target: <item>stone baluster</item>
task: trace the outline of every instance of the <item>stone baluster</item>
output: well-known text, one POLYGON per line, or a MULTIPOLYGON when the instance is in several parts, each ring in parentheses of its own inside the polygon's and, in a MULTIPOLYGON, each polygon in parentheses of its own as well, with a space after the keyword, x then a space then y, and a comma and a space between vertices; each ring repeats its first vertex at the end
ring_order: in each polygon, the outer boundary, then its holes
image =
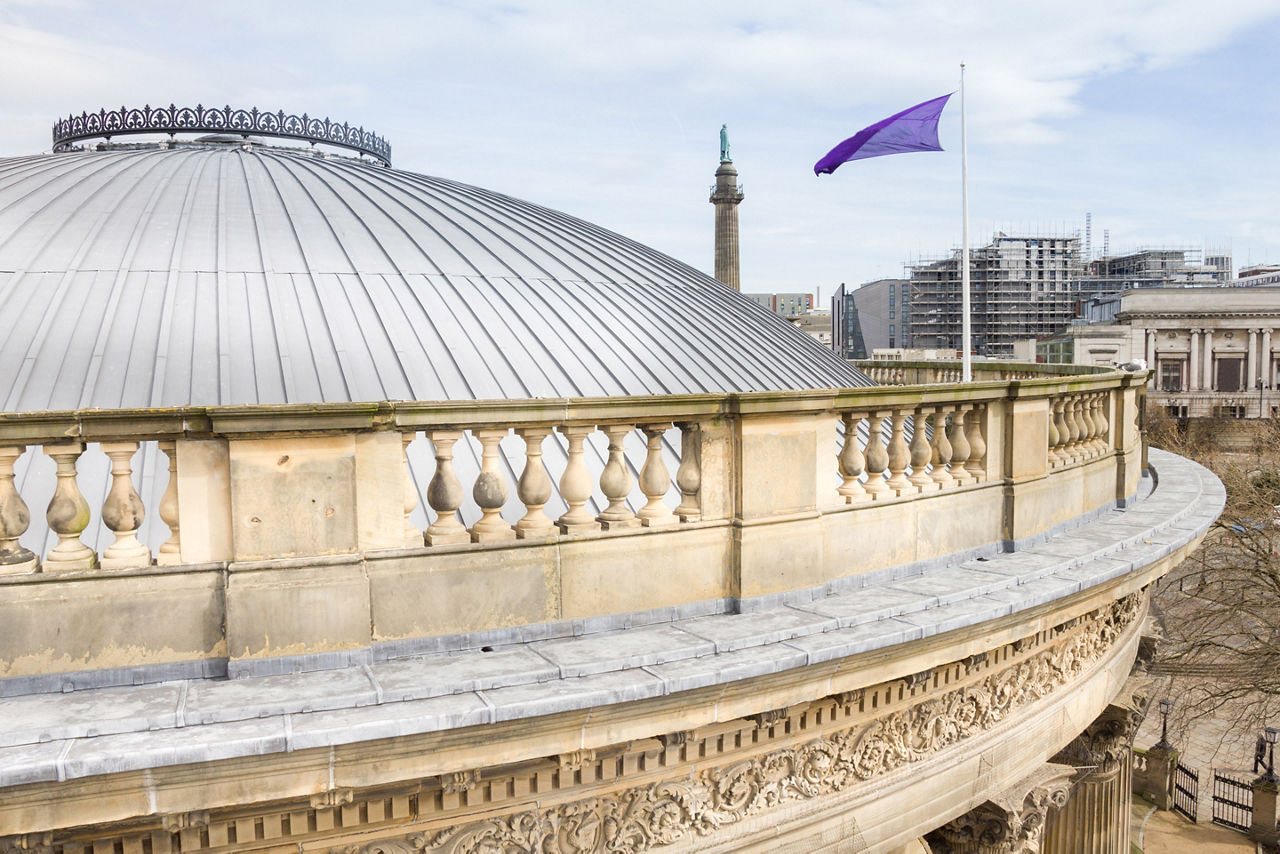
POLYGON ((435 430, 428 434, 435 449, 436 468, 427 488, 427 503, 437 514, 436 521, 429 526, 425 534, 427 546, 466 543, 470 541, 469 535, 456 514, 464 497, 463 488, 453 469, 453 456, 455 443, 463 437, 460 430, 435 430))
POLYGON ((407 547, 422 546, 424 542, 423 533, 411 521, 411 514, 417 506, 419 498, 408 460, 407 449, 416 437, 416 433, 402 433, 402 460, 404 476, 404 542, 407 547))
POLYGON ((681 502, 675 512, 681 522, 690 522, 699 521, 701 517, 699 493, 701 485, 700 426, 695 422, 683 422, 676 425, 681 431, 681 462, 677 470, 676 482, 681 494, 681 502))
POLYGON ((1047 452, 1048 468, 1052 469, 1061 463, 1057 450, 1061 437, 1057 427, 1054 407, 1056 403, 1052 400, 1048 400, 1047 425, 1048 430, 1047 439, 1047 452))
POLYGON ((1070 464, 1075 460, 1074 443, 1074 434, 1075 430, 1070 396, 1063 396, 1059 401, 1062 420, 1060 430, 1062 443, 1060 449, 1064 464, 1070 464))
POLYGON ((473 485, 473 497, 483 516, 473 524, 470 534, 471 541, 478 543, 498 542, 515 539, 515 530, 500 515, 508 497, 508 486, 501 469, 500 441, 509 433, 506 428, 489 428, 472 431, 481 445, 481 469, 473 485))
POLYGON ((623 442, 625 437, 635 429, 633 425, 616 425, 605 425, 600 428, 608 437, 608 459, 600 478, 600 487, 610 504, 596 517, 604 530, 638 527, 641 521, 627 505, 627 499, 634 486, 634 481, 627 464, 623 442))
POLYGON ((1095 440, 1097 435, 1096 426, 1093 417, 1093 409, 1094 395, 1088 394, 1080 396, 1080 416, 1083 426, 1083 433, 1082 440, 1084 452, 1087 458, 1092 458, 1098 454, 1095 440))
POLYGON ((1080 396, 1073 396, 1067 399, 1066 412, 1071 433, 1069 452, 1074 460, 1079 461, 1085 458, 1083 442, 1085 430, 1080 413, 1080 396))
POLYGON ((865 458, 859 445, 857 431, 865 416, 860 413, 845 413, 842 417, 844 425, 844 442, 838 458, 838 465, 843 481, 837 490, 838 494, 844 497, 846 503, 857 503, 868 500, 870 496, 859 481, 866 465, 865 458))
POLYGON ((915 492, 916 488, 906 476, 905 471, 911 459, 910 450, 905 438, 905 425, 906 411, 896 410, 892 414, 891 436, 888 451, 888 464, 890 476, 886 484, 898 495, 915 492))
POLYGON ((927 427, 929 416, 934 410, 930 407, 916 408, 913 419, 913 434, 910 446, 910 461, 912 472, 908 480, 922 492, 940 489, 939 484, 931 477, 927 469, 932 457, 932 451, 927 434, 927 427))
POLYGON ((888 452, 883 442, 882 425, 884 417, 889 413, 877 412, 869 416, 869 436, 865 451, 865 465, 868 478, 864 485, 864 489, 874 500, 889 493, 890 489, 885 482, 884 473, 889 463, 888 452))
POLYGON ((987 449, 982 424, 982 410, 977 407, 965 412, 966 430, 965 434, 970 447, 970 452, 964 468, 979 482, 984 481, 986 477, 985 457, 987 449))
POLYGON ((139 442, 103 442, 100 446, 111 462, 112 483, 102 509, 102 519, 117 539, 103 551, 101 566, 106 569, 116 569, 142 567, 151 565, 151 552, 136 536, 145 516, 143 502, 133 486, 131 461, 139 446, 139 442))
POLYGON ((646 438, 647 450, 646 458, 640 474, 640 488, 648 499, 646 505, 636 512, 645 527, 661 527, 674 524, 678 521, 671 509, 666 506, 664 499, 670 484, 670 476, 662 456, 662 439, 671 423, 643 424, 641 428, 646 438))
POLYGON ((168 483, 158 507, 160 518, 170 528, 171 535, 161 546, 156 555, 156 564, 161 565, 173 565, 182 563, 181 552, 180 513, 177 484, 177 462, 176 441, 158 441, 158 447, 165 455, 168 461, 168 483))
POLYGON ((1109 433, 1110 425, 1107 414, 1111 399, 1110 392, 1102 392, 1097 397, 1097 408, 1096 413, 1098 425, 1098 439, 1100 450, 1105 453, 1110 449, 1109 433))
POLYGON ((1066 402, 1064 398, 1059 397, 1052 400, 1053 416, 1057 434, 1057 441, 1054 448, 1054 453, 1059 465, 1065 465, 1070 462, 1071 456, 1067 449, 1071 433, 1065 415, 1066 402))
POLYGON ((565 470, 560 481, 561 496, 568 506, 557 522, 561 532, 567 534, 598 530, 598 523, 585 506, 592 494, 592 480, 584 461, 583 442, 594 428, 588 425, 567 425, 556 429, 566 438, 568 445, 568 458, 565 470))
POLYGON ((959 485, 965 485, 974 482, 974 477, 965 467, 971 452, 971 448, 965 432, 965 417, 969 407, 965 406, 958 406, 952 414, 949 438, 952 448, 952 461, 950 469, 951 475, 959 485))
POLYGON ((557 531, 555 524, 545 513, 544 508, 552 493, 552 485, 543 465, 542 443, 550 433, 550 427, 533 426, 517 429, 525 445, 526 462, 517 487, 517 495, 526 508, 526 513, 515 525, 516 537, 522 539, 544 539, 554 536, 557 531))
POLYGON ((29 527, 30 517, 28 507, 15 486, 14 463, 27 450, 22 446, 0 446, 0 575, 22 574, 36 572, 38 563, 36 556, 29 550, 20 545, 19 540, 29 527))
POLYGON ((97 565, 97 554, 78 539, 91 520, 90 506, 80 490, 76 478, 76 462, 85 449, 81 442, 46 444, 43 451, 56 463, 56 488, 47 509, 46 518, 51 530, 57 534, 59 541, 50 551, 42 565, 45 572, 94 569, 97 565))
POLYGON ((933 480, 939 484, 939 488, 947 488, 955 485, 956 481, 948 470, 953 451, 946 430, 947 414, 949 407, 940 407, 934 412, 933 422, 932 470, 930 474, 933 480))

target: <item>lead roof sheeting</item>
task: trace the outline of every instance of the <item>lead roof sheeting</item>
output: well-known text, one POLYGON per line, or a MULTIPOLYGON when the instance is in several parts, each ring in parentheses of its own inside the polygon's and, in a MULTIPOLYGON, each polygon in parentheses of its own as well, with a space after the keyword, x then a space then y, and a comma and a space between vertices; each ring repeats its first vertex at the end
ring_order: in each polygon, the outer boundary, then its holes
POLYGON ((862 374, 786 322, 696 270, 633 241, 564 214, 468 185, 359 163, 267 149, 212 146, 69 153, 0 160, 0 398, 5 411, 401 399, 476 399, 756 391, 870 385, 862 374))

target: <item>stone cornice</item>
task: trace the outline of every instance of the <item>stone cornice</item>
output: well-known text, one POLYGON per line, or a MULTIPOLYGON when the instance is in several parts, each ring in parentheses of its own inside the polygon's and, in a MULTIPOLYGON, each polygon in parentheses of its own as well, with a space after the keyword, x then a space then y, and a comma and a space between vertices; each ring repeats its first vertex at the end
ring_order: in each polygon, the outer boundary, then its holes
MULTIPOLYGON (((1139 624, 1146 597, 1135 592, 1088 614, 907 679, 895 679, 813 701, 687 731, 506 766, 466 768, 431 778, 364 790, 339 786, 299 802, 155 816, 154 827, 101 828, 97 841, 110 839, 129 848, 146 840, 154 852, 233 846, 244 848, 278 844, 315 846, 361 834, 362 842, 339 841, 328 850, 345 854, 522 850, 549 852, 637 851, 660 845, 711 839, 730 826, 793 804, 836 795, 928 759, 999 727, 1004 721, 1081 679, 1139 624)), ((0 853, 70 854, 86 841, 83 833, 0 838, 0 853)))

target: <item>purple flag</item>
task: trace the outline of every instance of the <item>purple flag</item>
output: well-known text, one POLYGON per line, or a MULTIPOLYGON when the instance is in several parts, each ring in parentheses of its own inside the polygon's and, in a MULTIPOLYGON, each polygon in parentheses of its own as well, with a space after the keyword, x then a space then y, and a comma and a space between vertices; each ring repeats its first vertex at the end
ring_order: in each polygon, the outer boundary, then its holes
POLYGON ((949 94, 916 105, 867 127, 837 145, 814 165, 815 175, 832 173, 842 164, 849 161, 912 151, 941 151, 937 130, 940 115, 949 98, 949 94))

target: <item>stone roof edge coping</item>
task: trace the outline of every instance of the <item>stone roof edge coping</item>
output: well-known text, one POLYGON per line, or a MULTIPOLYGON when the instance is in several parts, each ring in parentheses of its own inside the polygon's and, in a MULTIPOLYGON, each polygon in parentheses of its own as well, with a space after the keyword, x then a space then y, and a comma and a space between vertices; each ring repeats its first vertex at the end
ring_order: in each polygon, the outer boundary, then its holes
POLYGON ((497 423, 506 427, 537 424, 659 423, 729 415, 821 413, 841 409, 865 409, 1047 396, 1060 393, 1137 385, 1142 375, 1115 373, 1066 379, 987 381, 977 383, 658 396, 467 401, 390 401, 359 403, 273 404, 106 410, 98 409, 0 413, 0 444, 50 444, 59 442, 166 439, 215 435, 266 434, 270 435, 338 433, 379 429, 407 430, 465 428, 497 423))

